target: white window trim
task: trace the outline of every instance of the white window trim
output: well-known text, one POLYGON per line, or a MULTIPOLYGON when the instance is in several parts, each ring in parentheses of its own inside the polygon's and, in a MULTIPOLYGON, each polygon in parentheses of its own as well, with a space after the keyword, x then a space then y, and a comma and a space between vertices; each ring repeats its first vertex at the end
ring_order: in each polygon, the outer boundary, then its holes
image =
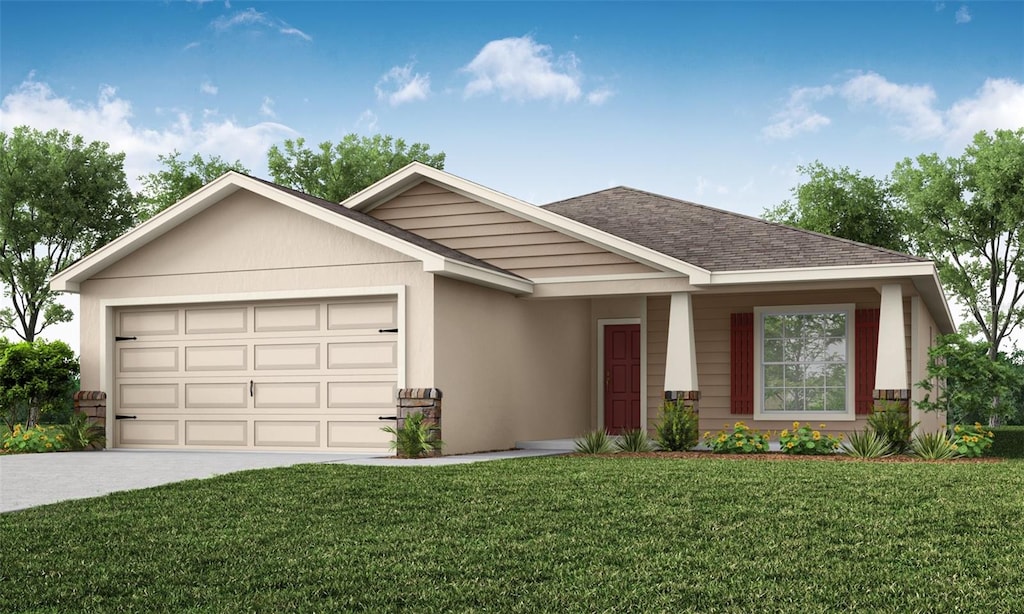
POLYGON ((754 307, 754 420, 845 421, 856 421, 855 406, 855 338, 854 331, 856 305, 850 303, 842 304, 754 307), (763 370, 763 318, 765 314, 795 314, 835 313, 840 312, 846 313, 847 367, 846 412, 810 411, 764 411, 763 406, 764 393, 763 370))

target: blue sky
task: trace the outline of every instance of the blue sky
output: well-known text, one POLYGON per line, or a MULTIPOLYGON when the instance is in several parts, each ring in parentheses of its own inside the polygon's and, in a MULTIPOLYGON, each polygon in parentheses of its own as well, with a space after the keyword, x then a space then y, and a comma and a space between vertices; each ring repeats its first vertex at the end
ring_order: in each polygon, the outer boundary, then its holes
POLYGON ((797 181, 796 166, 817 159, 879 175, 888 173, 897 160, 924 152, 958 155, 976 130, 1024 127, 1024 3, 1016 2, 770 2, 546 3, 152 2, 8 2, 0 0, 0 130, 23 124, 70 129, 126 152, 129 179, 157 168, 155 156, 175 150, 239 158, 258 175, 266 176, 265 151, 272 144, 298 135, 314 143, 354 133, 380 132, 426 143, 448 154, 446 170, 537 204, 622 184, 755 215, 786 198, 797 181))

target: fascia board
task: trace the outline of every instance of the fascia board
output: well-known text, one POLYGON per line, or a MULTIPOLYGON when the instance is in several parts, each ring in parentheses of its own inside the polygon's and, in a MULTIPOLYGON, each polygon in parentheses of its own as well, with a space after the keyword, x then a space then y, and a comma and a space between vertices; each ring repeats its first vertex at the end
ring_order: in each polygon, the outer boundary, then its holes
POLYGON ((440 258, 430 263, 424 263, 424 271, 452 278, 470 282, 480 285, 508 292, 517 295, 528 295, 533 293, 534 284, 529 281, 479 267, 445 258, 440 258))
POLYGON ((871 279, 883 279, 934 274, 934 265, 930 262, 916 262, 873 265, 858 265, 755 270, 727 271, 719 271, 711 273, 710 285, 756 284, 765 283, 840 280, 871 279))
POLYGON ((711 273, 707 270, 621 238, 486 187, 429 166, 414 162, 363 191, 346 200, 343 205, 366 213, 398 193, 422 180, 429 181, 470 199, 475 200, 557 232, 600 247, 627 258, 655 268, 682 273, 689 276, 693 283, 709 283, 711 273))

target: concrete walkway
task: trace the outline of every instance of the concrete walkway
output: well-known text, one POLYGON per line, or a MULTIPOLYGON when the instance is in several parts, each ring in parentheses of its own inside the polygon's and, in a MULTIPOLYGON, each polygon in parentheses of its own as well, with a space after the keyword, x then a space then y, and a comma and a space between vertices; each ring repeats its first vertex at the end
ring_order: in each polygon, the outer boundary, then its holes
POLYGON ((435 466, 556 454, 560 451, 544 450, 517 450, 416 460, 364 454, 271 452, 169 451, 116 450, 98 452, 0 455, 0 513, 69 500, 95 497, 114 492, 144 488, 192 479, 200 479, 244 470, 282 467, 310 463, 354 464, 384 466, 435 466))

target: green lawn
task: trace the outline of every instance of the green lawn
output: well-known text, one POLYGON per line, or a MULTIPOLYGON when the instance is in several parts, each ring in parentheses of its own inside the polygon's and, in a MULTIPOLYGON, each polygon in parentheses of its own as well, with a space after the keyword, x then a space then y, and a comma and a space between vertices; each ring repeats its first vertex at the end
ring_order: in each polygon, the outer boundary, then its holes
POLYGON ((708 612, 1020 612, 1024 606, 1024 460, 990 464, 957 464, 628 459, 563 457, 432 468, 309 466, 248 472, 84 501, 76 501, 0 516, 0 611, 275 611, 708 612))

